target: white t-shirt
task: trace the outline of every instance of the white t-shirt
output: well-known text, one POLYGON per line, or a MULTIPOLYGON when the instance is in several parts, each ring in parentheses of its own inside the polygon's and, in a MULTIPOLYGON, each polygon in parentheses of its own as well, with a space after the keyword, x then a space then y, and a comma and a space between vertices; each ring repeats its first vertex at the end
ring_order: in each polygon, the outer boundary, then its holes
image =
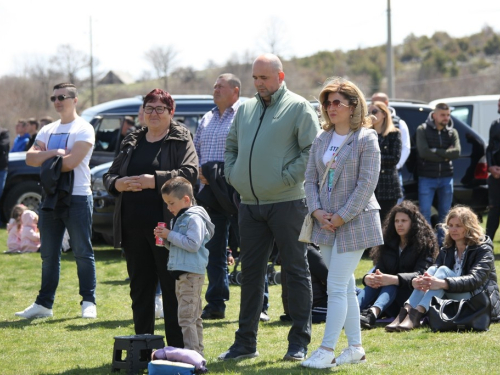
MULTIPOLYGON (((54 122, 43 127, 38 133, 36 140, 43 142, 46 146, 47 150, 60 149, 64 149, 71 151, 75 142, 83 141, 94 145, 95 141, 95 134, 92 125, 81 118, 78 115, 72 123, 62 124, 60 120, 54 122)), ((79 165, 74 170, 74 176, 73 195, 81 195, 86 196, 92 194, 91 189, 91 184, 89 162, 93 151, 92 147, 79 165)))
MULTIPOLYGON (((339 148, 342 144, 348 135, 340 135, 333 131, 333 135, 330 144, 327 149, 323 156, 323 162, 325 166, 329 163, 332 158, 334 154, 336 154, 339 148)), ((325 183, 326 183, 328 187, 328 191, 331 192, 332 186, 336 165, 335 160, 331 165, 328 174, 327 178, 325 183)))

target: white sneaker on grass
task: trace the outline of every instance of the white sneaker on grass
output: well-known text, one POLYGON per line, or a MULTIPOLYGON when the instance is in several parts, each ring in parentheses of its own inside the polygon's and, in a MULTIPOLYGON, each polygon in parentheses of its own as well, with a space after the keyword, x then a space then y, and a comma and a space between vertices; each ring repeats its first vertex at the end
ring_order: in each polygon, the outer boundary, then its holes
POLYGON ((336 365, 351 364, 357 364, 366 362, 365 350, 361 347, 350 346, 344 349, 340 355, 335 359, 336 365))
POLYGON ((313 352, 310 357, 302 362, 301 365, 305 367, 312 368, 322 369, 327 368, 331 368, 336 366, 335 359, 335 355, 333 351, 329 351, 323 348, 319 348, 313 352))
POLYGON ((28 307, 24 310, 19 312, 16 312, 15 315, 26 319, 39 318, 48 317, 52 317, 53 313, 52 309, 49 309, 41 305, 34 303, 28 307))
POLYGON ((88 318, 93 319, 97 318, 96 306, 94 303, 87 301, 83 301, 81 307, 82 314, 82 318, 88 318))

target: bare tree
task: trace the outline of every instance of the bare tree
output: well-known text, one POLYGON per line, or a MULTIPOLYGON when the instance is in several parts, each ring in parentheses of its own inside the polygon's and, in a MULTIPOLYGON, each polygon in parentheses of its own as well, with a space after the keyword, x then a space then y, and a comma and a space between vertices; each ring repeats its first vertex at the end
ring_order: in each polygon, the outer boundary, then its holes
POLYGON ((56 80, 61 80, 62 75, 60 71, 57 71, 51 68, 51 65, 47 59, 43 57, 41 57, 27 63, 25 70, 27 75, 33 83, 37 85, 34 93, 38 99, 38 103, 37 107, 41 109, 48 110, 51 108, 49 99, 52 91, 52 87, 56 80))
POLYGON ((289 48, 289 44, 287 38, 286 39, 287 31, 286 26, 280 18, 275 16, 271 16, 267 21, 267 26, 264 34, 261 38, 265 49, 269 52, 273 54, 281 56, 286 53, 289 48))
POLYGON ((55 64, 62 72, 67 78, 69 82, 77 84, 77 74, 84 68, 89 67, 89 56, 85 53, 81 51, 75 50, 70 44, 65 44, 58 47, 55 55, 50 59, 51 63, 55 64))
POLYGON ((166 46, 157 46, 152 48, 144 54, 147 61, 151 64, 156 72, 159 79, 163 79, 164 89, 167 90, 168 88, 168 74, 172 71, 176 64, 176 58, 178 54, 177 50, 171 45, 166 46))

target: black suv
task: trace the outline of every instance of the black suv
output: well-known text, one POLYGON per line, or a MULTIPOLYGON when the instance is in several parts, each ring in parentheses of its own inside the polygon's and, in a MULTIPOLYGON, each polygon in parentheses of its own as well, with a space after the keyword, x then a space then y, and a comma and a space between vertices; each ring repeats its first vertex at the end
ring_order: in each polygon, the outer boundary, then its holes
MULTIPOLYGON (((137 117, 139 108, 142 104, 142 97, 138 96, 133 98, 121 99, 108 102, 87 109, 82 112, 81 117, 93 125, 96 132, 96 144, 89 164, 91 168, 113 160, 115 153, 107 150, 117 149, 118 144, 111 148, 109 144, 100 141, 99 133, 112 132, 119 129, 125 116, 137 117)), ((25 164, 26 152, 10 153, 9 157, 8 174, 3 195, 0 204, 2 208, 3 222, 7 222, 14 204, 22 203, 32 210, 37 210, 41 200, 40 171, 39 167, 30 167, 25 164)), ((212 95, 173 95, 176 105, 174 119, 183 123, 194 135, 200 118, 215 106, 212 95)))

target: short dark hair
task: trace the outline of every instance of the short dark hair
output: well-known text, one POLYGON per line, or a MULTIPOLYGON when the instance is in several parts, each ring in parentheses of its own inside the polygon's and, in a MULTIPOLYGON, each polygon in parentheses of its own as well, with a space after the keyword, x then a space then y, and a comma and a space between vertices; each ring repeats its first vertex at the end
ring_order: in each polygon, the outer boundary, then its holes
POLYGON ((193 188, 191 183, 187 179, 183 177, 175 177, 165 182, 161 189, 161 195, 166 194, 168 195, 173 194, 176 198, 180 199, 185 196, 188 196, 193 203, 194 204, 193 188))
POLYGON ((38 130, 39 126, 39 122, 34 118, 29 118, 28 121, 29 124, 32 125, 36 125, 36 129, 38 130))
POLYGON ((21 118, 17 120, 17 123, 22 123, 22 126, 25 126, 27 122, 26 120, 27 119, 21 118))
POLYGON ((56 84, 53 88, 53 90, 62 89, 67 89, 68 92, 72 93, 75 98, 78 96, 76 87, 74 84, 70 83, 58 83, 60 84, 56 84))
POLYGON ((129 116, 125 116, 123 121, 128 124, 132 126, 135 126, 135 122, 133 118, 134 117, 129 116))
POLYGON ((55 121, 54 120, 51 116, 46 116, 42 118, 38 121, 41 123, 42 122, 46 122, 44 123, 49 124, 55 121))
POLYGON ((449 104, 443 103, 440 103, 436 104, 434 111, 435 110, 448 110, 451 108, 447 105, 449 104))
POLYGON ((154 89, 144 97, 143 106, 143 108, 145 108, 146 104, 150 102, 153 102, 159 100, 164 103, 167 107, 167 108, 170 114, 173 109, 175 109, 175 102, 171 96, 168 92, 158 88, 154 89))

